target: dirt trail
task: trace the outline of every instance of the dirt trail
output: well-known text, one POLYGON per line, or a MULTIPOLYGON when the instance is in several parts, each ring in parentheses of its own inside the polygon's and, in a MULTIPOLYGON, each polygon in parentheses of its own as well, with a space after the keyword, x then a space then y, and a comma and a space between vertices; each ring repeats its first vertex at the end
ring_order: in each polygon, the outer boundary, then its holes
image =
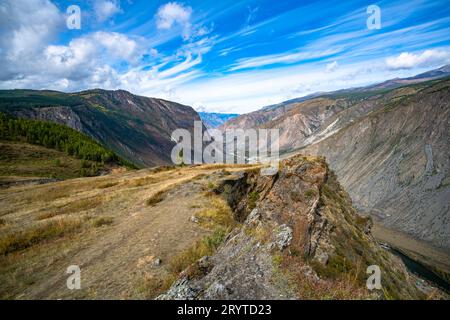
MULTIPOLYGON (((84 211, 64 214, 64 216, 78 216, 113 217, 112 224, 96 228, 92 227, 78 234, 40 245, 0 258, 0 295, 12 298, 64 299, 77 298, 127 299, 144 297, 140 289, 145 279, 166 272, 167 261, 171 258, 211 232, 189 220, 197 211, 208 207, 208 199, 204 194, 204 187, 219 175, 219 168, 205 166, 154 173, 148 170, 88 179, 78 179, 33 187, 18 187, 0 191, 0 215, 10 223, 10 227, 31 226, 36 223, 36 215, 75 203, 81 199, 102 199, 99 205, 84 211), (66 272, 68 265, 78 265, 81 269, 81 290, 67 290, 66 281, 69 276, 66 272), (146 204, 146 200, 162 190, 167 190, 162 201, 153 206, 146 204), (68 191, 63 197, 57 197, 51 201, 27 201, 27 199, 37 199, 51 197, 51 190, 68 191), (156 265, 156 259, 161 259, 161 265, 156 265), (105 182, 112 186, 105 188, 105 182)), ((230 170, 242 170, 242 167, 230 170)))

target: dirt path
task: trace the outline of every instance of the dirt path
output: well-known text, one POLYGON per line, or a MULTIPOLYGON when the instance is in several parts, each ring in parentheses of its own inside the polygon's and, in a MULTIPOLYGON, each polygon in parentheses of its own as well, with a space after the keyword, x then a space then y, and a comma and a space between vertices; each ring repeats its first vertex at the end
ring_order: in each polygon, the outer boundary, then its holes
MULTIPOLYGON (((87 290, 88 297, 115 298, 135 298, 140 296, 130 285, 139 286, 138 282, 146 277, 153 276, 161 272, 165 267, 165 262, 172 256, 180 252, 205 235, 208 231, 189 221, 195 211, 191 208, 193 199, 186 195, 190 194, 194 196, 196 192, 201 193, 200 185, 193 183, 189 183, 176 189, 163 201, 154 207, 142 207, 135 210, 119 224, 106 229, 100 237, 95 236, 76 254, 67 258, 65 262, 61 262, 61 267, 74 264, 80 266, 82 273, 82 287, 87 290), (161 259, 162 266, 154 266, 156 259, 161 259)), ((50 280, 44 283, 41 288, 32 290, 31 295, 40 298, 54 298, 58 297, 67 298, 73 296, 73 292, 68 291, 65 285, 66 274, 60 272, 50 280)), ((203 199, 197 199, 200 204, 203 199)), ((80 296, 79 291, 75 295, 80 296)))
POLYGON ((90 299, 94 298, 109 299, 118 299, 143 298, 146 293, 140 291, 143 280, 166 272, 168 260, 211 232, 189 220, 197 211, 208 207, 208 199, 204 194, 205 186, 220 175, 220 169, 207 167, 203 168, 196 167, 162 172, 153 174, 147 170, 90 179, 79 179, 49 184, 32 188, 26 187, 0 191, 0 201, 5 205, 0 208, 0 215, 14 227, 33 226, 36 222, 36 215, 59 208, 76 207, 73 203, 100 198, 101 204, 83 211, 65 213, 64 217, 69 216, 109 217, 114 218, 112 224, 96 228, 90 228, 81 233, 37 246, 0 258, 0 293, 8 298, 68 299, 73 298, 90 299), (68 290, 66 284, 67 277, 66 270, 69 265, 78 265, 81 270, 81 290, 68 290), (67 191, 63 197, 57 197, 51 201, 29 201, 47 196, 50 190, 67 191), (167 190, 162 201, 153 206, 147 205, 145 201, 161 190, 167 190), (161 259, 161 264, 156 266, 155 259, 161 259), (105 183, 109 183, 111 187, 104 188, 105 183))

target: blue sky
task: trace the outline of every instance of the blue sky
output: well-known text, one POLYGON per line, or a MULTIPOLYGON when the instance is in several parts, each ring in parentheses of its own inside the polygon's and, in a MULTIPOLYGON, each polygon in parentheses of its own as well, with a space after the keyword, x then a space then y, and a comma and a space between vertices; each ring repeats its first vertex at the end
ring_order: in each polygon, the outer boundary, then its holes
POLYGON ((52 89, 70 92, 91 88, 124 89, 137 94, 168 99, 192 106, 200 111, 244 113, 275 103, 319 91, 327 91, 369 84, 391 78, 408 76, 450 63, 450 9, 447 1, 227 1, 90 0, 86 1, 64 0, 3 0, 0 4, 0 64, 4 66, 0 72, 0 88, 19 88, 52 89), (66 8, 77 4, 81 10, 81 30, 68 29, 66 25, 66 8), (374 4, 381 9, 381 28, 369 30, 366 23, 368 18, 367 7, 374 4))

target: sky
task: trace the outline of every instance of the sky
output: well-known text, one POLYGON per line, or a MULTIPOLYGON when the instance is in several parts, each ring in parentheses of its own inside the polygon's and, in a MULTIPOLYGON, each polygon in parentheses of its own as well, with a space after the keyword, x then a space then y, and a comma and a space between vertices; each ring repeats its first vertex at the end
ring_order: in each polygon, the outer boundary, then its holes
POLYGON ((194 107, 198 111, 233 113, 247 113, 272 104, 320 91, 329 91, 366 85, 397 77, 407 77, 450 63, 450 7, 448 1, 417 0, 381 1, 294 1, 272 0, 246 1, 224 0, 164 1, 148 0, 0 0, 0 89, 26 88, 35 89, 47 89, 71 92, 95 88, 127 90, 135 94, 166 99, 194 107), (373 12, 367 9, 374 4, 380 11, 379 27, 373 29, 373 12), (75 20, 67 10, 74 5, 80 8, 79 20, 75 20), (80 28, 75 28, 73 21, 80 21, 80 28))

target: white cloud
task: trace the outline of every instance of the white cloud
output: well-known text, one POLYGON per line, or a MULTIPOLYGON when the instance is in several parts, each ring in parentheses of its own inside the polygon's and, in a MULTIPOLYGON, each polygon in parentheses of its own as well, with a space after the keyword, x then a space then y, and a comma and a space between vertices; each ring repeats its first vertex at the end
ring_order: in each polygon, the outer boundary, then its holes
POLYGON ((363 86, 383 81, 397 77, 408 77, 418 73, 416 69, 406 70, 390 70, 386 68, 384 58, 350 64, 342 64, 332 73, 328 72, 318 63, 303 65, 288 66, 262 70, 249 70, 227 75, 223 75, 213 78, 199 79, 178 87, 177 92, 182 99, 176 101, 191 105, 195 103, 203 109, 212 112, 222 112, 245 113, 273 104, 321 91, 333 91, 346 88, 363 86))
POLYGON ((8 0, 0 2, 0 66, 0 79, 10 79, 21 78, 29 72, 38 68, 34 60, 36 56, 40 55, 43 50, 49 42, 55 39, 59 31, 64 28, 64 16, 53 3, 47 0, 8 0))
POLYGON ((67 46, 63 45, 50 45, 45 48, 43 56, 40 61, 41 65, 46 67, 46 72, 49 74, 59 75, 69 79, 79 79, 83 77, 89 77, 90 73, 107 64, 113 64, 116 62, 124 61, 131 64, 138 63, 145 51, 142 45, 135 40, 131 39, 124 35, 119 33, 99 31, 82 37, 73 39, 67 46))
MULTIPOLYGON (((0 88, 27 88, 75 91, 96 87, 108 89, 125 89, 137 94, 164 98, 211 111, 244 113, 271 104, 318 91, 329 91, 377 82, 396 77, 407 77, 422 72, 420 68, 449 62, 449 48, 444 48, 415 53, 413 47, 404 47, 411 52, 387 59, 383 58, 356 63, 359 52, 372 52, 388 45, 392 45, 409 34, 416 39, 418 33, 407 30, 358 42, 359 49, 350 53, 346 52, 347 43, 361 37, 360 31, 327 36, 295 50, 257 57, 249 57, 237 60, 227 71, 240 70, 236 73, 230 72, 206 74, 200 70, 206 55, 214 45, 257 29, 255 25, 229 36, 208 36, 213 26, 207 28, 196 22, 192 8, 176 2, 167 3, 159 8, 155 20, 160 31, 156 37, 147 39, 128 36, 120 33, 99 31, 72 38, 71 42, 55 45, 56 35, 65 29, 64 14, 48 0, 2 0, 0 6, 0 88), (151 48, 161 37, 167 41, 166 35, 181 34, 186 41, 172 55, 165 55, 151 48), (335 55, 341 52, 346 53, 337 63, 335 55), (256 69, 268 65, 273 68, 256 69)), ((222 55, 246 49, 231 43, 218 53, 222 55)), ((429 33, 429 38, 445 39, 446 33, 429 33)), ((426 40, 415 40, 422 45, 426 40)), ((119 9, 119 2, 109 1, 115 3, 119 9)))
POLYGON ((48 0, 10 0, 0 3, 0 66, 0 88, 16 88, 49 89, 68 91, 75 91, 98 87, 106 89, 115 89, 122 88, 138 94, 148 93, 150 95, 169 98, 176 97, 176 90, 178 86, 197 77, 202 73, 193 69, 202 62, 202 54, 209 51, 212 45, 212 39, 206 38, 185 44, 172 56, 164 56, 154 49, 149 47, 147 39, 128 36, 120 33, 100 31, 86 34, 74 38, 66 44, 52 44, 61 30, 65 30, 64 14, 48 0), (151 57, 151 61, 143 60, 144 56, 151 57), (5 27, 3 21, 8 21, 5 27))
POLYGON ((402 53, 398 56, 394 57, 390 57, 386 59, 386 64, 388 68, 393 70, 404 69, 408 69, 426 67, 437 66, 445 64, 450 62, 450 53, 449 51, 430 49, 432 50, 426 50, 421 53, 410 53, 406 52, 402 53))
POLYGON ((159 8, 156 14, 156 24, 158 29, 170 29, 177 25, 181 26, 183 31, 183 38, 188 39, 191 35, 191 30, 192 26, 190 20, 191 20, 192 8, 188 6, 184 6, 176 2, 169 2, 159 7, 159 8))
POLYGON ((188 70, 197 65, 201 63, 202 60, 201 55, 198 55, 196 59, 192 59, 191 55, 189 55, 183 62, 178 64, 173 67, 163 71, 158 74, 159 77, 164 78, 170 77, 170 76, 178 74, 184 71, 188 70))
MULTIPOLYGON (((135 63, 138 62, 144 53, 143 45, 132 39, 122 34, 113 32, 104 32, 100 31, 95 33, 91 36, 93 40, 103 47, 108 50, 109 54, 116 57, 124 60, 131 63, 135 63)), ((150 53, 155 54, 154 48, 150 53)))
POLYGON ((312 59, 329 56, 334 54, 339 51, 336 49, 329 49, 321 51, 310 51, 290 53, 275 54, 256 57, 239 59, 232 67, 231 65, 230 71, 252 68, 270 65, 277 64, 286 64, 295 63, 304 60, 312 59))
POLYGON ((39 46, 39 51, 32 48, 28 51, 24 50, 17 53, 14 46, 1 51, 0 55, 1 61, 6 61, 7 68, 0 69, 1 88, 25 88, 67 90, 71 91, 95 87, 113 89, 121 87, 121 75, 114 67, 127 65, 131 67, 141 65, 143 55, 157 56, 157 50, 146 48, 144 39, 138 38, 131 38, 120 33, 99 31, 73 39, 66 45, 49 45, 42 42, 39 46))
POLYGON ((112 0, 96 0, 94 4, 94 9, 97 19, 99 22, 103 22, 108 20, 115 15, 122 12, 120 8, 120 4, 118 1, 112 0))
POLYGON ((337 61, 333 61, 333 62, 326 65, 326 72, 332 72, 336 71, 336 70, 338 66, 338 65, 337 61))

